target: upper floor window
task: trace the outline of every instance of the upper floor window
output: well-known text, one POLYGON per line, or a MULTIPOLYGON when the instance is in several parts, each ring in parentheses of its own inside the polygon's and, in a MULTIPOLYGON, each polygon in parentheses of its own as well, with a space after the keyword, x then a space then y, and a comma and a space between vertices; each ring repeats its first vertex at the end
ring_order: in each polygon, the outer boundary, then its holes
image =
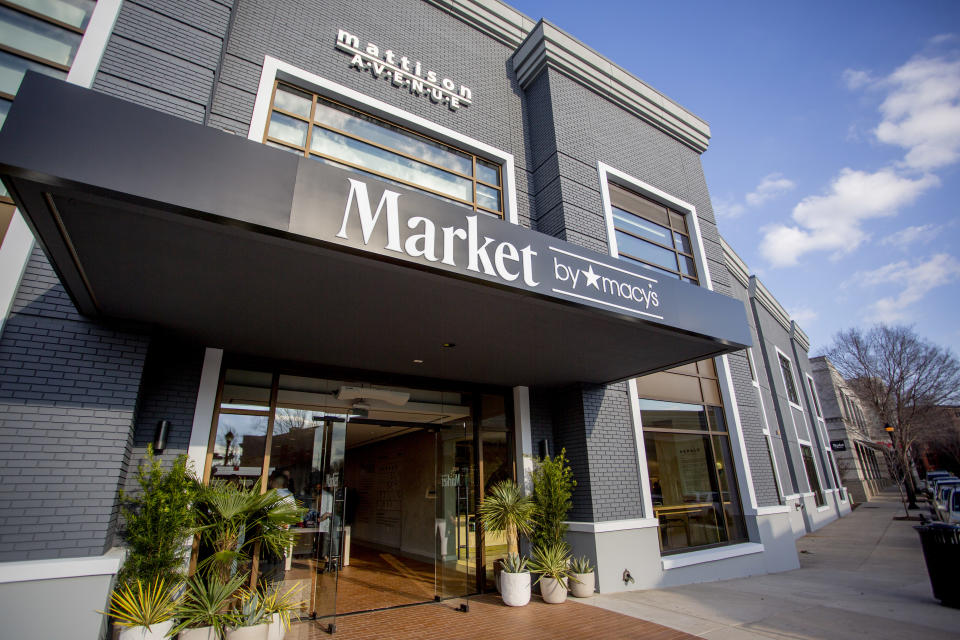
MULTIPOLYGON (((2 127, 25 72, 31 70, 64 80, 70 69, 95 6, 95 0, 4 0, 0 5, 0 127, 2 127)), ((0 203, 12 203, 4 186, 0 184, 0 203)), ((5 231, 4 216, 0 215, 0 241, 5 231)))
POLYGON ((821 407, 820 406, 818 396, 817 396, 813 379, 808 376, 807 379, 809 389, 814 407, 817 417, 822 417, 821 407))
POLYGON ((778 354, 779 361, 789 401, 794 404, 799 405, 799 399, 793 375, 790 361, 783 354, 778 354))
POLYGON ((696 284, 699 282, 689 231, 683 214, 659 203, 614 184, 609 183, 609 194, 618 252, 619 256, 636 263, 648 270, 696 284))
POLYGON ((263 137, 266 144, 335 165, 362 171, 392 182, 415 188, 446 200, 492 216, 503 217, 503 195, 501 166, 408 129, 391 123, 315 93, 307 92, 278 81, 275 85, 269 124, 263 137))

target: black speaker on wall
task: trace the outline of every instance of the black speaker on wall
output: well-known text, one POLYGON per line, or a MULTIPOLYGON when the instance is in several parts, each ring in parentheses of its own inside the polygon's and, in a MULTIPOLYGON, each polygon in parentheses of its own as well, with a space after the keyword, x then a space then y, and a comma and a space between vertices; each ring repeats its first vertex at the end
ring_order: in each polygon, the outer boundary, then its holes
POLYGON ((538 457, 542 459, 546 458, 549 454, 548 440, 544 439, 538 440, 538 457))

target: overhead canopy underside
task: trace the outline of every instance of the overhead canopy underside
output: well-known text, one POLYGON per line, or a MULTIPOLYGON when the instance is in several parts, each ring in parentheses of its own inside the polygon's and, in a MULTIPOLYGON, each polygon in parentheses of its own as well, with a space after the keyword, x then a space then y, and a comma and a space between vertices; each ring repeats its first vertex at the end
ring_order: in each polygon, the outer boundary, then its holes
POLYGON ((687 327, 673 327, 532 292, 426 268, 292 234, 287 229, 299 162, 309 162, 246 140, 29 73, 0 136, 0 173, 79 310, 89 316, 148 323, 227 351, 341 367, 509 386, 610 382, 738 349, 750 342, 742 304, 703 290, 690 309, 699 316, 712 309, 714 318, 691 318, 687 327))

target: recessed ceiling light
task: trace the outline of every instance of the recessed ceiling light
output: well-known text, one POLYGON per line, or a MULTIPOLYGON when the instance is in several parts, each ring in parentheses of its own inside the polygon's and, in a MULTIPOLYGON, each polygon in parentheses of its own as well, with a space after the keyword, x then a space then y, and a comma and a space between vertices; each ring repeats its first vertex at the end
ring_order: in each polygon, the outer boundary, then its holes
POLYGON ((413 362, 415 364, 423 364, 424 361, 421 359, 414 359, 413 362))
POLYGON ((441 344, 441 346, 445 348, 452 348, 456 347, 456 344, 452 342, 446 342, 441 344))

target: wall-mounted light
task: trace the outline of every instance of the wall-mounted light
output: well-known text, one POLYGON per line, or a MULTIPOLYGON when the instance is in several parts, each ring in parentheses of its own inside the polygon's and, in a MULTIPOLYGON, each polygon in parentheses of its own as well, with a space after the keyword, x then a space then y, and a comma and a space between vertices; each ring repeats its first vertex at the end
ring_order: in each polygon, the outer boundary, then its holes
POLYGON ((160 420, 157 424, 154 436, 153 447, 155 453, 160 454, 162 453, 166 446, 169 432, 170 424, 169 420, 160 420))

